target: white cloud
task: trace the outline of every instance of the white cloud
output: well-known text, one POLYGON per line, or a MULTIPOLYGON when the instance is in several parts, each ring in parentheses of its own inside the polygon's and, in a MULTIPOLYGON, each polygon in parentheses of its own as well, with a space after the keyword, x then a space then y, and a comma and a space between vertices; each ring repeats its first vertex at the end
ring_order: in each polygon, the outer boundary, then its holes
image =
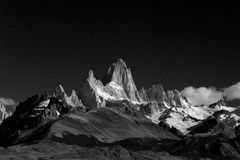
POLYGON ((205 87, 195 88, 190 86, 185 88, 181 92, 186 98, 187 96, 188 101, 193 105, 199 105, 203 104, 205 105, 209 105, 216 102, 222 98, 223 96, 223 92, 221 91, 216 90, 214 87, 205 87))
POLYGON ((229 100, 240 99, 240 82, 237 83, 224 89, 224 95, 228 101, 229 100))
POLYGON ((0 103, 2 103, 4 105, 17 105, 17 103, 12 99, 8 98, 0 97, 0 103))
POLYGON ((196 88, 191 86, 184 88, 181 92, 188 100, 191 104, 196 105, 200 105, 204 104, 205 105, 209 105, 218 101, 221 99, 225 99, 229 101, 236 99, 240 99, 240 82, 238 82, 238 83, 222 89, 217 89, 214 87, 204 87, 196 88))

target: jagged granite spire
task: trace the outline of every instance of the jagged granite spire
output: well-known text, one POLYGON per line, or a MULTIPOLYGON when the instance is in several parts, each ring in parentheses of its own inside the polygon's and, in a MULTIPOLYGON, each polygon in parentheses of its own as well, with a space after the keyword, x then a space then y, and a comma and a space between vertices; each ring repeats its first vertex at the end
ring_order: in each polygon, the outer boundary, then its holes
POLYGON ((130 68, 127 68, 127 66, 123 59, 118 59, 118 61, 110 66, 102 81, 105 86, 108 83, 113 82, 117 84, 122 87, 126 94, 129 99, 135 101, 141 101, 138 91, 133 79, 130 68))
POLYGON ((151 88, 147 89, 142 88, 139 92, 141 98, 145 101, 155 101, 160 102, 165 101, 166 97, 166 93, 165 93, 163 88, 161 84, 155 84, 157 85, 153 85, 151 88))
POLYGON ((75 90, 72 90, 72 92, 70 96, 68 97, 62 86, 63 85, 58 85, 55 90, 54 96, 60 99, 66 104, 73 107, 84 107, 81 101, 78 97, 75 90))
POLYGON ((98 108, 100 105, 100 103, 98 95, 96 93, 96 88, 97 82, 96 78, 95 78, 92 70, 90 70, 88 74, 88 76, 87 80, 83 83, 79 93, 79 96, 82 102, 87 108, 87 109, 92 110, 90 109, 98 108))
POLYGON ((60 84, 58 85, 57 85, 55 89, 54 96, 59 97, 64 97, 66 94, 64 90, 62 85, 60 84))

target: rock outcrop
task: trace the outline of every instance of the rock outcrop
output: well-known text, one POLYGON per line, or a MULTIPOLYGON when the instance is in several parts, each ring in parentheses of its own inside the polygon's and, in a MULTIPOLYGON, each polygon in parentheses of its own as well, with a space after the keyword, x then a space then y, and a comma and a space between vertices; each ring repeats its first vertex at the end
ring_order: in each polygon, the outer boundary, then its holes
POLYGON ((79 99, 75 90, 72 90, 72 92, 70 96, 68 97, 62 86, 63 85, 58 85, 55 90, 54 97, 58 98, 60 100, 67 105, 71 106, 72 107, 79 107, 83 109, 84 110, 85 108, 82 103, 80 99, 79 99))
POLYGON ((8 103, 4 103, 3 101, 1 102, 0 100, 0 123, 5 119, 10 116, 12 115, 15 110, 17 103, 15 102, 10 104, 8 103))
POLYGON ((219 101, 208 106, 209 108, 217 110, 225 110, 231 112, 235 111, 237 108, 235 108, 227 106, 225 102, 223 101, 225 100, 220 99, 219 101))
POLYGON ((146 102, 150 102, 154 101, 164 103, 170 106, 175 107, 182 107, 187 104, 189 104, 187 99, 177 90, 167 90, 169 91, 165 92, 161 84, 155 84, 157 85, 153 85, 151 88, 147 89, 142 88, 139 92, 141 99, 146 102))
POLYGON ((165 93, 163 88, 162 85, 158 84, 154 85, 151 88, 147 89, 142 88, 139 92, 141 98, 145 101, 155 101, 159 102, 168 101, 167 98, 166 93, 165 93))
POLYGON ((0 102, 0 123, 5 119, 11 115, 13 113, 8 111, 7 111, 5 107, 5 105, 0 102))
POLYGON ((92 71, 91 69, 89 72, 89 74, 87 79, 81 87, 79 94, 80 99, 81 99, 84 106, 89 110, 99 108, 100 106, 101 101, 100 98, 97 93, 98 88, 103 88, 103 86, 100 81, 96 80, 92 71))

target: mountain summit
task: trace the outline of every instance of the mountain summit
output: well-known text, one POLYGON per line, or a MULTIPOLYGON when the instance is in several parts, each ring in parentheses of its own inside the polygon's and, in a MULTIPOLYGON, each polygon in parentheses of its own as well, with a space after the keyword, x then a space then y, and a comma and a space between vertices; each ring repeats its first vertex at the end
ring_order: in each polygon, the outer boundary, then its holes
POLYGON ((122 87, 126 94, 129 99, 133 101, 140 101, 141 99, 139 95, 138 91, 133 79, 130 68, 129 69, 123 59, 118 59, 118 61, 117 62, 112 64, 105 75, 102 81, 104 85, 109 84, 107 83, 113 82, 117 84, 122 87))

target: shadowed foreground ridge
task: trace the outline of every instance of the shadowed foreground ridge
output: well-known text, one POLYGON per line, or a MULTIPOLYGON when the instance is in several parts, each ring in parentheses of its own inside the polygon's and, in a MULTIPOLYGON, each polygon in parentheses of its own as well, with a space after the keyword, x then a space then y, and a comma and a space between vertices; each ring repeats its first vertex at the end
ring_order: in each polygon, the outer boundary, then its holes
POLYGON ((79 90, 73 90, 69 97, 61 85, 57 86, 53 94, 36 95, 29 98, 26 101, 19 103, 14 112, 6 113, 6 106, 1 105, 2 117, 3 121, 0 126, 0 159, 80 159, 99 160, 106 159, 127 160, 152 159, 161 160, 167 159, 171 160, 194 159, 240 159, 240 125, 240 118, 237 111, 233 108, 225 105, 223 101, 217 102, 209 106, 193 106, 188 101, 178 90, 164 90, 162 84, 156 84, 148 89, 143 88, 138 91, 130 70, 121 58, 116 63, 112 64, 104 76, 102 80, 96 79, 92 70, 90 70, 86 81, 79 85, 79 90))

